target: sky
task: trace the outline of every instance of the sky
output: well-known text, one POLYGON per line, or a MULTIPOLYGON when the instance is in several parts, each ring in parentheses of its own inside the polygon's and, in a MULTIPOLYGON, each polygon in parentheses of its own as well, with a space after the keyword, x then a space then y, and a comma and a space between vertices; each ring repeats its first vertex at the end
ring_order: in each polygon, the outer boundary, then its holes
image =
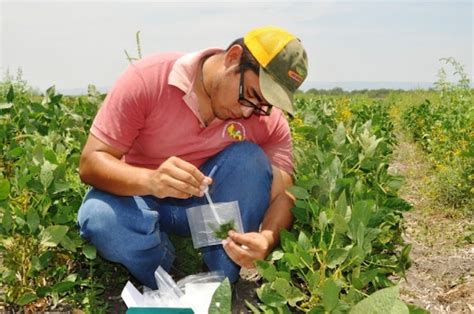
POLYGON ((53 85, 58 89, 86 89, 89 83, 101 87, 110 87, 129 64, 124 50, 137 57, 135 34, 140 31, 141 47, 143 56, 165 51, 191 52, 210 47, 226 48, 228 44, 254 27, 272 25, 283 27, 301 39, 308 53, 309 65, 308 78, 302 86, 303 90, 323 86, 342 86, 341 82, 378 83, 382 88, 385 82, 435 82, 440 67, 445 66, 448 73, 452 70, 441 62, 440 58, 453 57, 463 65, 471 80, 473 76, 473 23, 474 8, 471 0, 457 0, 327 1, 173 1, 15 1, 0 0, 0 72, 3 77, 7 70, 14 75, 19 68, 30 85, 43 90, 53 85))

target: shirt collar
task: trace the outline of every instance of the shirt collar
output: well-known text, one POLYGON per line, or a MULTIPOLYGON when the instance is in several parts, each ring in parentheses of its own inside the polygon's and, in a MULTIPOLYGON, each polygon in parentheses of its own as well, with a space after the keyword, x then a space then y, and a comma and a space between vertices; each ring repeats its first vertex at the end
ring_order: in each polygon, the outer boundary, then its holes
POLYGON ((197 68, 200 60, 205 56, 214 54, 222 52, 223 50, 219 48, 209 48, 184 55, 177 59, 173 66, 168 78, 168 83, 182 90, 185 94, 189 94, 192 92, 194 81, 196 77, 197 72, 197 68))

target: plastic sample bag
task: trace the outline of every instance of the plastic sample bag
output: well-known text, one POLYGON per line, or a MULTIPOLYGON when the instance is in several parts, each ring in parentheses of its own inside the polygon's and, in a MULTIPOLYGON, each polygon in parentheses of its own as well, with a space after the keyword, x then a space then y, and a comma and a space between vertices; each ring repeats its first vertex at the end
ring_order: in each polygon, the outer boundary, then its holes
POLYGON ((222 240, 226 237, 226 231, 231 229, 239 232, 243 232, 242 218, 241 217, 238 201, 231 202, 209 204, 188 208, 186 210, 187 215, 192 237, 194 248, 199 248, 207 246, 221 244, 222 240))

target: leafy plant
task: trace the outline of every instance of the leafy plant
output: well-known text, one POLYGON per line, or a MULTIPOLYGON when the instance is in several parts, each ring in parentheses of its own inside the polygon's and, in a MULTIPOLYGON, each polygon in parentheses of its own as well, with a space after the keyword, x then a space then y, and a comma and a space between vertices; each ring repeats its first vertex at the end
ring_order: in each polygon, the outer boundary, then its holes
POLYGON ((438 80, 435 84, 439 99, 432 101, 426 99, 421 103, 409 107, 403 112, 402 119, 404 126, 421 145, 429 155, 432 162, 438 173, 435 187, 439 200, 456 208, 471 208, 474 204, 474 174, 474 165, 472 161, 474 154, 474 143, 472 139, 474 135, 474 101, 470 85, 470 81, 462 66, 452 58, 442 59, 442 61, 454 68, 454 74, 458 79, 457 83, 448 82, 444 67, 439 71, 438 80))
POLYGON ((75 222, 76 212, 81 203, 86 188, 80 183, 77 173, 80 150, 86 139, 86 131, 102 98, 91 86, 89 95, 71 99, 55 93, 54 87, 49 88, 43 96, 25 95, 25 89, 16 89, 17 84, 11 84, 0 107, 0 251, 2 262, 0 269, 0 283, 2 287, 2 301, 19 306, 36 303, 38 310, 57 306, 75 290, 78 294, 90 273, 90 269, 83 270, 83 265, 88 265, 88 258, 95 258, 95 249, 87 244, 80 238, 75 222))
POLYGON ((395 139, 390 124, 386 124, 390 115, 377 112, 383 108, 380 104, 378 110, 373 112, 367 105, 350 110, 356 114, 343 122, 338 114, 333 98, 300 100, 297 120, 291 123, 295 141, 297 163, 296 184, 290 191, 297 199, 293 212, 296 219, 292 231, 280 231, 280 249, 274 251, 268 259, 257 263, 257 269, 266 282, 256 291, 262 303, 256 311, 287 313, 297 311, 313 313, 326 312, 346 312, 373 292, 394 285, 389 277, 395 274, 403 276, 405 271, 410 265, 409 254, 411 246, 404 244, 401 233, 402 212, 412 207, 397 196, 397 192, 403 182, 402 178, 388 174, 388 162, 395 139), (359 117, 361 110, 365 119, 359 117), (377 123, 373 125, 372 116, 377 123))

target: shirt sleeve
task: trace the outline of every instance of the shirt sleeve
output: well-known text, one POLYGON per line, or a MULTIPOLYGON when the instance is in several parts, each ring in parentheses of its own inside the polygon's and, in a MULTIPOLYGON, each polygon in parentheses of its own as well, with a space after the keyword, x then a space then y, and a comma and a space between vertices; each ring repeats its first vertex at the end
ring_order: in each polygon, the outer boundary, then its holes
POLYGON ((126 71, 121 75, 107 95, 94 120, 90 132, 100 140, 124 153, 128 152, 134 140, 143 126, 146 118, 146 112, 149 105, 149 99, 144 80, 138 69, 134 65, 130 65, 126 71))
POLYGON ((275 124, 273 128, 267 141, 261 145, 262 149, 263 149, 273 165, 283 170, 289 174, 292 175, 294 171, 294 166, 292 148, 292 141, 291 134, 288 122, 284 116, 283 112, 280 111, 276 119, 275 124))

